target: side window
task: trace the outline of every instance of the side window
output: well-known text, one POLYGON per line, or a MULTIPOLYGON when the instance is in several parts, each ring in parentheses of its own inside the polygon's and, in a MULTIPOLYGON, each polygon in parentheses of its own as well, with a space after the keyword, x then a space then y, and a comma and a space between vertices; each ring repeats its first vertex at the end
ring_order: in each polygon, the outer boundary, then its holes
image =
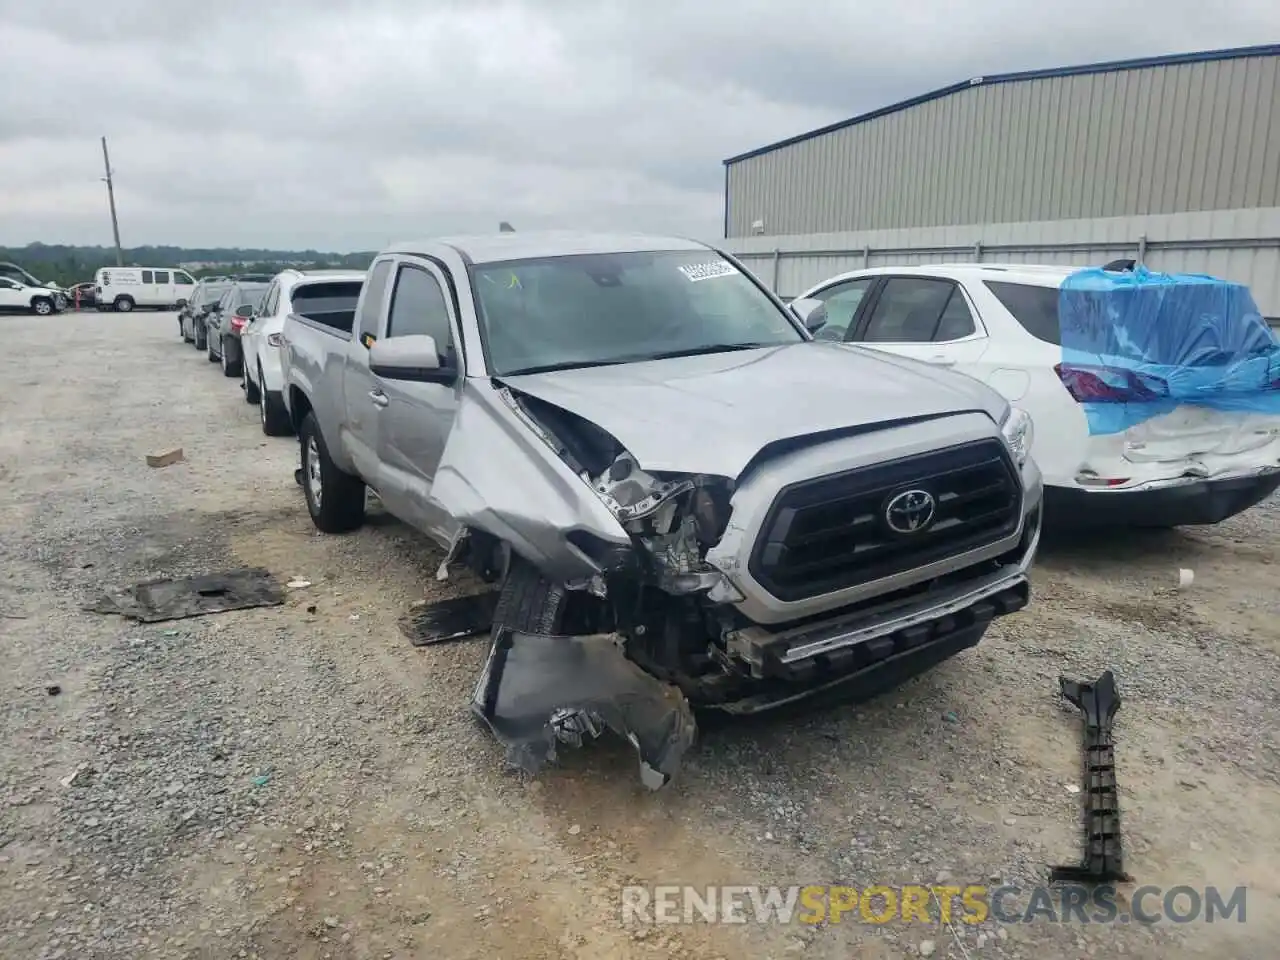
POLYGON ((425 269, 404 264, 398 272, 390 306, 387 336, 428 335, 434 338, 443 365, 452 343, 452 335, 448 309, 443 291, 434 276, 425 269))
POLYGON ((834 285, 816 293, 813 298, 822 300, 826 304, 827 316, 827 326, 818 332, 821 339, 833 339, 844 340, 851 327, 853 319, 862 300, 875 281, 876 277, 867 277, 848 281, 834 285))
POLYGON ((392 263, 390 260, 382 260, 373 265, 368 275, 365 296, 360 307, 356 328, 360 342, 367 347, 369 343, 377 334, 381 305, 392 263))
POLYGON ((267 317, 275 316, 279 302, 280 288, 278 282, 273 282, 265 295, 261 312, 261 315, 267 317))
POLYGON ((175 271, 174 276, 174 282, 179 285, 193 285, 194 281, 192 277, 181 271, 175 271))
POLYGON ((154 275, 156 284, 168 284, 170 281, 170 275, 168 271, 156 271, 154 275))
POLYGON ((17 284, 6 278, 0 278, 0 289, 17 289, 17 284))
POLYGON ((1058 309, 1059 301, 1059 288, 1055 286, 1033 286, 1017 283, 985 281, 987 287, 1028 334, 1040 341, 1056 345, 1062 344, 1058 309))
POLYGON ((976 325, 962 290, 956 284, 942 314, 934 339, 938 342, 954 341, 976 333, 976 325))
POLYGON ((942 314, 948 303, 955 285, 952 281, 922 278, 895 277, 888 280, 882 289, 861 339, 867 342, 928 342, 933 340, 942 314))
POLYGON ((150 284, 154 282, 153 272, 149 270, 143 270, 141 273, 141 283, 146 284, 150 284))

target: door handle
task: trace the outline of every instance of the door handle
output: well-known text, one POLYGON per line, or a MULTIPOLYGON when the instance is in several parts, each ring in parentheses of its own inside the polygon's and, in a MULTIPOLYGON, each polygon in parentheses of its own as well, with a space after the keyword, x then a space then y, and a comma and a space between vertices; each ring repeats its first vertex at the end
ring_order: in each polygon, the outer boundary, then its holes
POLYGON ((384 408, 388 406, 389 402, 389 398, 380 389, 376 389, 369 392, 369 396, 374 405, 380 408, 384 408))
POLYGON ((956 361, 948 358, 944 355, 937 355, 929 359, 930 363, 941 366, 952 367, 956 365, 956 361))

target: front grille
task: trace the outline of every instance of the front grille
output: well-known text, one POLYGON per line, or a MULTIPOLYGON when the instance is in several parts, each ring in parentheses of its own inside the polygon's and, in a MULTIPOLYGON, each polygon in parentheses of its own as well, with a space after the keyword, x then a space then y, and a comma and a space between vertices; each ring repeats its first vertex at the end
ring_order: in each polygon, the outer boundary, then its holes
POLYGON ((1018 526, 1021 506, 1021 484, 1001 441, 988 439, 792 484, 782 489, 770 509, 752 553, 749 568, 756 581, 783 602, 800 600, 869 582, 991 544, 1012 534, 1018 526), (934 500, 933 518, 913 532, 894 531, 885 514, 891 502, 907 491, 926 491, 934 500))

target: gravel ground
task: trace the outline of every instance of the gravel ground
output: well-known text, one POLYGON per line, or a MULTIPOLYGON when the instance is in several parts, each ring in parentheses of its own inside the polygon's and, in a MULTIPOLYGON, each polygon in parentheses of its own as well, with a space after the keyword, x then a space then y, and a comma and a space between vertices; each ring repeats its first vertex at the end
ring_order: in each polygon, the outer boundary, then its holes
POLYGON ((467 698, 486 649, 480 642, 414 650, 395 625, 413 601, 437 596, 438 551, 385 515, 346 538, 316 534, 292 478, 295 444, 263 437, 236 384, 178 338, 173 314, 0 318, 0 617, 0 956, 7 958, 265 957, 816 957, 1271 957, 1279 933, 1280 766, 1276 742, 1280 638, 1275 582, 1280 506, 1273 501, 1216 528, 1045 546, 1035 574, 1033 607, 994 626, 979 647, 863 707, 707 729, 676 783, 656 795, 640 788, 630 747, 603 741, 573 752, 535 781, 503 769, 500 749, 467 714, 467 698), (903 924, 623 926, 617 908, 622 884, 1037 883, 1049 864, 1079 860, 1080 715, 1058 703, 1057 675, 1088 678, 1113 667, 1125 700, 1116 722, 1127 866, 1141 884, 1249 886, 1246 924, 903 924), (105 587, 244 565, 311 582, 280 606, 142 627, 80 609, 105 587), (180 444, 186 462, 151 470, 144 454, 180 444), (1176 590, 1178 567, 1196 571, 1192 588, 1176 590))

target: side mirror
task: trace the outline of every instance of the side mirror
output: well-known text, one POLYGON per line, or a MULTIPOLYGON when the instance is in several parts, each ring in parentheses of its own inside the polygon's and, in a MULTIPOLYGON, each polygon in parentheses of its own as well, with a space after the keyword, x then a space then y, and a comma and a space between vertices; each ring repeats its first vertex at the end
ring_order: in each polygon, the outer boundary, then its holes
POLYGON ((790 302, 789 307, 810 333, 814 333, 827 323, 827 315, 825 303, 821 300, 812 298, 803 298, 790 302))
POLYGON ((248 319, 254 316, 254 307, 250 304, 245 304, 238 307, 237 308, 234 315, 241 318, 248 319))
POLYGON ((428 335, 410 335, 376 340, 369 350, 370 371, 376 376, 394 380, 440 383, 452 383, 456 378, 456 370, 441 365, 435 339, 428 335))

